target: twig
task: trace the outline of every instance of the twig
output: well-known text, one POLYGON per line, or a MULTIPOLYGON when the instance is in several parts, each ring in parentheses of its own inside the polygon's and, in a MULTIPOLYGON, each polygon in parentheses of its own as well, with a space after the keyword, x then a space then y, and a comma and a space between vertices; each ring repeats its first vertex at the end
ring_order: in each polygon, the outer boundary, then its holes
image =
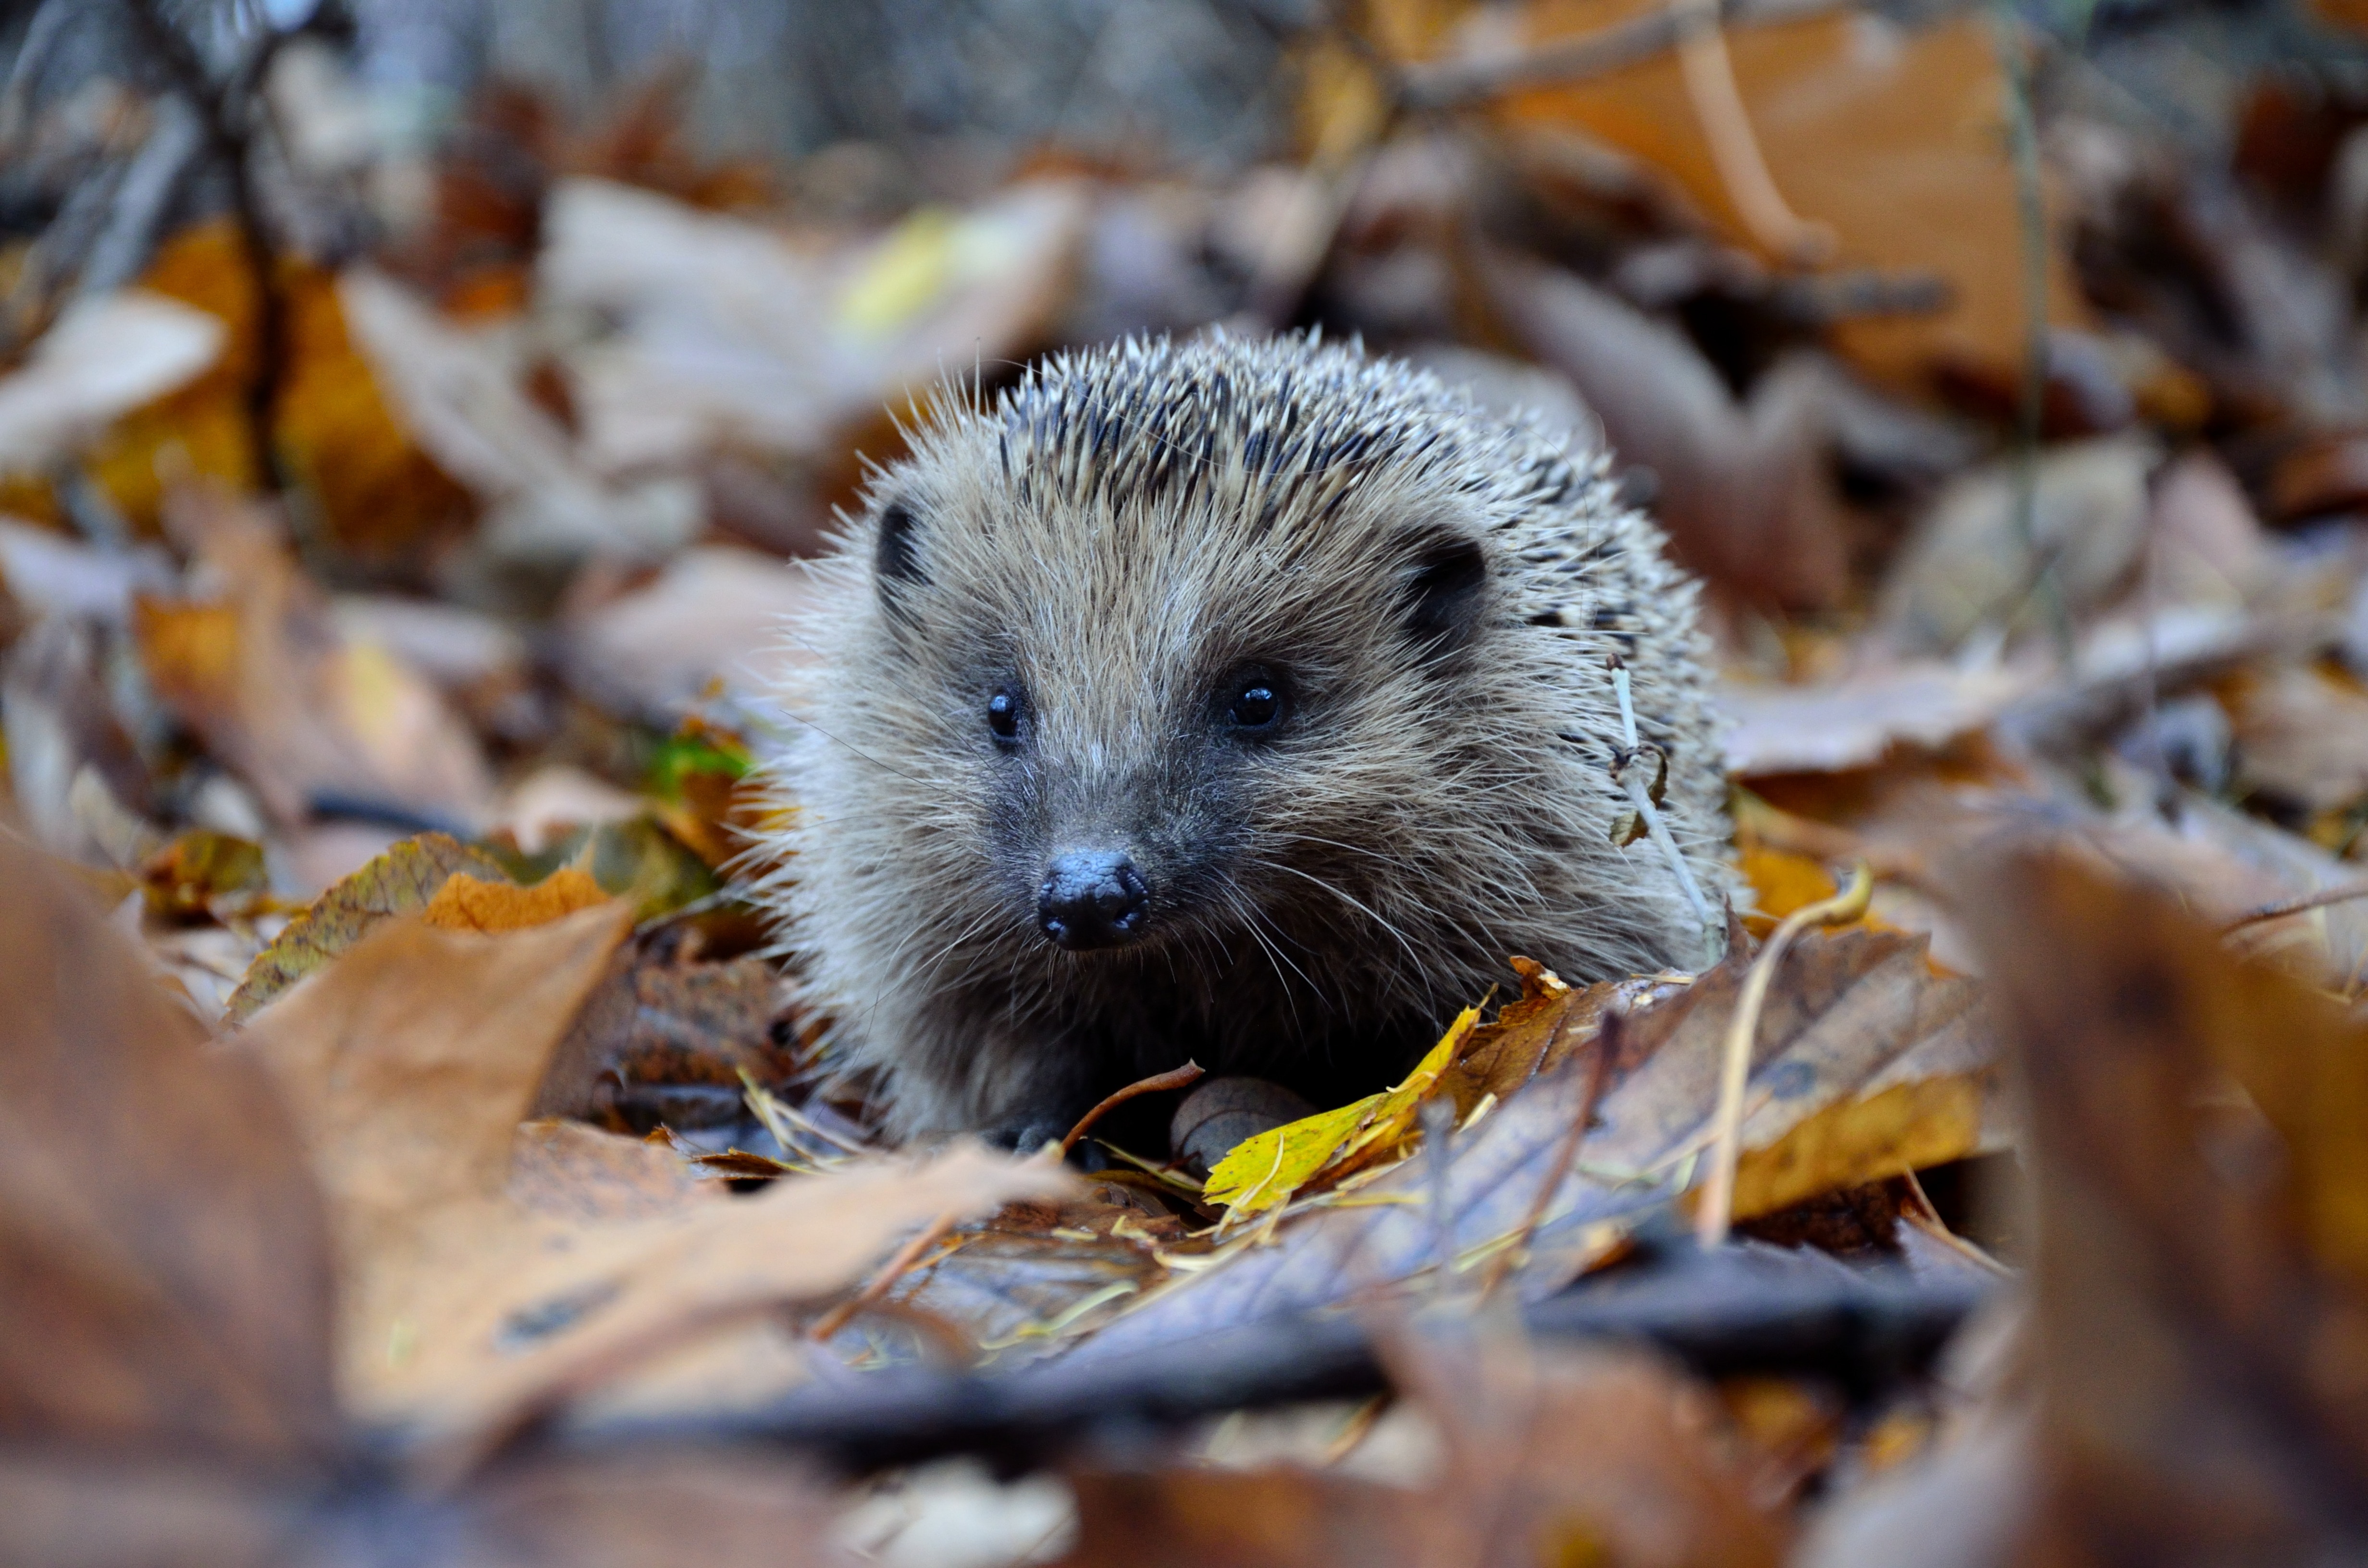
POLYGON ((251 155, 254 129, 247 118, 247 105, 259 95, 262 80, 286 35, 269 28, 223 82, 215 83, 197 51, 154 0, 123 0, 139 31, 202 122, 208 153, 221 166, 229 187, 231 210, 248 263, 256 298, 256 358, 245 392, 245 426, 256 483, 283 496, 293 491, 292 480, 274 437, 289 346, 289 308, 277 274, 277 256, 255 184, 251 155))
POLYGON ((2299 898, 2260 907, 2223 925, 2219 934, 2226 937, 2250 926, 2295 915, 2368 896, 2368 884, 2355 884, 2323 890, 2299 898))
POLYGON ((1857 918, 1867 909, 1873 888, 1872 872, 1862 860, 1854 869, 1850 886, 1834 895, 1798 909, 1779 924, 1747 975, 1725 1036, 1719 1096, 1713 1119, 1711 1167, 1696 1218, 1696 1240, 1706 1250, 1725 1243, 1731 1226, 1735 1182, 1739 1158, 1745 1093, 1758 1023, 1773 974, 1793 939, 1811 926, 1839 923, 1857 918))
POLYGON ((822 1316, 809 1327, 808 1339, 817 1343, 827 1341, 864 1309, 882 1298, 957 1221, 960 1211, 951 1210, 936 1218, 903 1245, 858 1293, 822 1316))
MULTIPOLYGON (((1412 110, 1458 108, 1506 94, 1602 75, 1646 61, 1676 46, 1679 36, 1679 19, 1664 7, 1615 25, 1572 37, 1554 39, 1513 52, 1426 62, 1402 69, 1395 85, 1400 103, 1412 110)), ((1719 9, 1730 24, 1761 24, 1800 19, 1850 7, 1852 0, 1727 0, 1719 9)))
MULTIPOLYGON (((520 1434, 532 1441, 578 1451, 613 1451, 657 1442, 758 1440, 819 1451, 856 1470, 965 1452, 990 1455, 1002 1466, 1027 1466, 1113 1421, 1172 1426, 1236 1409, 1368 1396, 1388 1386, 1370 1327, 1349 1316, 1289 1314, 1110 1358, 1078 1355, 1003 1373, 901 1368, 872 1372, 850 1382, 810 1382, 766 1406, 671 1418, 596 1414, 520 1434)), ((1650 1342, 1702 1373, 1808 1371, 1863 1389, 1926 1363, 1998 1282, 1961 1278, 1919 1282, 1899 1272, 1785 1268, 1745 1251, 1716 1255, 1724 1268, 1653 1265, 1615 1290, 1579 1288, 1526 1308, 1523 1319, 1539 1336, 1650 1342)))
POLYGON ((1503 1278, 1520 1259, 1533 1235, 1574 1167, 1608 1083, 1610 1064, 1617 1054, 1625 1016, 1615 1009, 1604 1013, 1592 1044, 1595 1052, 1577 1114, 1563 1138, 1549 1173, 1533 1197, 1531 1207, 1508 1244, 1493 1259, 1480 1292, 1483 1301, 1491 1297, 1503 1278))
POLYGON ((1625 790, 1639 819, 1668 861, 1703 932, 1705 958, 1714 962, 1719 951, 1723 924, 1713 918, 1705 899, 1683 855, 1661 816, 1651 787, 1640 777, 1634 765, 1649 756, 1658 767, 1664 757, 1659 748, 1641 744, 1634 720, 1628 670, 1615 653, 1608 660, 1622 720, 1624 748, 1614 759, 1611 769, 1614 781, 1625 790))
POLYGON ((2043 556, 2037 537, 2037 466, 2048 377, 2047 264, 2048 238, 2042 176, 2025 56, 2021 47, 2021 26, 2010 0, 1992 0, 1991 28, 2000 72, 2016 190, 2025 310, 2023 363, 2017 416, 2013 517, 2019 542, 2032 563, 2031 594, 2045 613, 2060 662, 2068 675, 2077 653, 2074 632, 2053 553, 2043 556))
POLYGON ((1194 1062, 1188 1061, 1185 1064, 1168 1072, 1142 1079, 1106 1096, 1076 1123, 1058 1145, 1058 1157, 1064 1159, 1089 1129, 1108 1112, 1123 1103, 1140 1096, 1186 1086, 1203 1075, 1204 1071, 1194 1062))
POLYGON ((1716 0, 1670 0, 1668 10, 1676 33, 1681 75, 1719 177, 1747 231, 1755 241, 1780 259, 1806 267, 1831 258, 1837 244, 1831 228, 1802 220, 1792 209, 1776 184, 1750 123, 1726 45, 1716 0))

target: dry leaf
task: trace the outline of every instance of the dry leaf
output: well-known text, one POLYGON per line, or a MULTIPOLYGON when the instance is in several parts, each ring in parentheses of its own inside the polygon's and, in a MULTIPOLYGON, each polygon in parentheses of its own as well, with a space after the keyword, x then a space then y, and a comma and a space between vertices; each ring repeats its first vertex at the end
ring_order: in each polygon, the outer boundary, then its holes
POLYGON ((1883 618, 1902 648, 1913 653, 1945 655, 1983 626, 2008 631, 2031 621, 2043 562, 2067 608, 2076 616, 2104 603, 2132 579, 2146 538, 2150 506, 2147 481, 2160 456, 2150 436, 2123 436, 2070 444, 2046 452, 2038 461, 2028 544, 2019 515, 2017 483, 2010 458, 1953 479, 1917 526, 1892 565, 1884 590, 1883 618))
MULTIPOLYGON (((411 577, 420 572, 421 556, 451 538, 472 516, 467 495, 411 443, 390 417, 371 373, 349 340, 330 273, 283 252, 278 278, 283 306, 279 396, 273 435, 284 461, 297 473, 324 538, 354 561, 411 577)), ((164 244, 142 282, 144 289, 204 312, 222 328, 223 351, 197 381, 118 421, 93 451, 90 474, 115 506, 143 528, 156 523, 167 491, 188 474, 245 492, 260 488, 247 396, 261 347, 256 294, 245 244, 228 215, 187 227, 164 244)))
POLYGON ((568 179, 552 191, 536 286, 544 303, 601 314, 620 327, 572 363, 587 456, 602 472, 689 462, 706 450, 733 445, 811 458, 832 456, 831 441, 937 381, 948 365, 1015 358, 1037 344, 1064 299, 1087 210, 1084 192, 1072 182, 1023 181, 964 213, 925 206, 878 240, 819 246, 794 246, 768 228, 693 210, 653 192, 597 180, 568 179))
POLYGON ((2354 1353, 2368 1321, 2368 1040, 2339 1005, 2294 981, 2231 958, 2213 934, 2159 893, 2114 881, 2092 857, 2029 844, 1993 850, 1964 871, 1977 894, 1969 911, 2029 1081, 2040 1239, 2035 1262, 2036 1344, 2042 1396, 2040 1517, 2018 1561, 2179 1563, 2332 1561, 2356 1547, 2368 1451, 2354 1353))
POLYGON ((1652 474, 1655 513, 1679 560, 1740 599, 1799 608, 1830 607, 1846 586, 1845 535, 1829 473, 1830 432, 1821 372, 1811 367, 1782 368, 1760 379, 1747 404, 1739 405, 1711 365, 1685 337, 1573 274, 1503 256, 1489 258, 1481 272, 1492 306, 1524 348, 1567 377, 1600 416, 1614 461, 1652 474))
POLYGON ((1721 686, 1721 701, 1733 722, 1725 737, 1728 768, 1742 776, 1839 771, 1878 765, 1896 747, 1940 748, 1992 722, 2031 683, 2021 676, 1994 667, 1967 669, 1930 662, 1910 662, 1831 682, 1795 687, 1727 680, 1721 686))
POLYGON ((702 546, 679 553, 650 584, 573 619, 565 633, 569 674, 585 690, 620 710, 673 727, 689 705, 719 678, 730 687, 749 694, 771 694, 789 667, 815 657, 799 625, 814 596, 804 569, 734 546, 702 546))
POLYGON ((168 299, 139 290, 125 290, 75 302, 35 345, 26 364, 0 380, 0 472, 39 470, 86 443, 122 414, 188 383, 219 356, 225 336, 218 321, 168 299))
MULTIPOLYGON (((103 1454, 144 1447, 234 1452, 265 1471, 317 1476, 336 1434, 328 1325, 332 1287, 325 1217, 270 1082, 254 1064, 208 1051, 201 1029, 155 986, 139 955, 90 911, 82 894, 11 833, 0 838, 0 1430, 14 1446, 103 1454)), ((0 1508, 0 1544, 9 1538, 9 1510, 0 1508)))
POLYGON ((359 267, 339 279, 337 298, 413 437, 493 509, 487 525, 493 549, 514 557, 578 559, 598 552, 650 561, 662 560, 689 541, 700 523, 696 490, 679 478, 613 485, 585 465, 568 431, 529 398, 496 340, 467 335, 387 278, 359 267))
POLYGON ((1402 1340, 1393 1347, 1392 1370, 1403 1392, 1429 1412, 1448 1438, 1449 1474, 1432 1500, 1434 1509, 1455 1516, 1469 1544, 1456 1560, 1473 1562, 1601 1562, 1609 1568, 1772 1568, 1782 1560, 1786 1529, 1749 1496, 1747 1474, 1726 1449, 1709 1392, 1648 1356, 1627 1350, 1544 1346, 1484 1335, 1468 1339, 1402 1340))
POLYGON ((1392 1358, 1401 1392, 1445 1437, 1445 1473, 1420 1488, 1383 1484, 1302 1467, 1075 1471, 1080 1531, 1064 1564, 1244 1564, 1292 1568, 1313 1564, 1582 1563, 1611 1568, 1773 1568, 1782 1558, 1785 1530, 1749 1499, 1745 1473, 1725 1455, 1709 1392, 1634 1352, 1545 1350, 1498 1337, 1399 1339, 1392 1358))
MULTIPOLYGON (((1738 1216, 1764 1212, 1829 1189, 1892 1176, 1907 1165, 1952 1160, 2003 1144, 2011 1133, 1987 1032, 1970 1007, 1970 983, 1934 975, 1919 938, 1884 930, 1809 934, 1792 949, 1763 1010, 1747 1096, 1738 1216)), ((1451 1142, 1445 1160, 1408 1159, 1338 1200, 1319 1196, 1282 1216, 1269 1244, 1236 1242, 1161 1288, 1069 1353, 1072 1358, 1118 1357, 1273 1314, 1316 1309, 1419 1276, 1444 1259, 1463 1278, 1519 1237, 1559 1159, 1590 1074, 1585 1051, 1573 1048, 1567 1058, 1451 1142)), ((1513 1280, 1525 1296, 1553 1290, 1615 1248, 1630 1224, 1684 1193, 1707 1146, 1725 1031, 1748 959, 1736 956, 1681 990, 1653 983, 1638 990, 1595 1121, 1513 1280)))
POLYGON ((295 917, 255 960, 226 1007, 226 1019, 242 1023, 285 989, 348 948, 381 923, 395 915, 424 911, 446 881, 458 872, 487 880, 502 879, 502 869, 493 859, 438 833, 404 840, 319 896, 310 907, 295 917))
POLYGON ((1059 1172, 958 1149, 921 1168, 887 1162, 772 1187, 746 1200, 643 1219, 572 1220, 526 1209, 510 1192, 514 1141, 552 1048, 602 974, 623 931, 624 911, 612 903, 499 937, 443 931, 406 920, 379 929, 251 1023, 245 1039, 280 1077, 327 1188, 348 1269, 340 1358, 349 1397, 360 1410, 453 1433, 463 1447, 541 1406, 606 1383, 648 1353, 769 1304, 814 1299, 847 1286, 907 1229, 946 1212, 972 1213, 1066 1185, 1059 1172))
MULTIPOLYGON (((1950 308, 1936 316, 1876 318, 1841 324, 1835 335, 1852 362, 1885 380, 1913 384, 1946 360, 2011 365, 2024 324, 2020 227, 2005 139, 2005 99, 1992 40, 1980 19, 1961 16, 1915 28, 1854 13, 1730 28, 1727 43, 1745 106, 1776 185, 1800 217, 1832 228, 1839 241, 1836 265, 1941 277, 1950 284, 1950 308)), ((1513 120, 1576 126, 1668 174, 1737 240, 1746 242, 1672 56, 1662 54, 1599 79, 1521 94, 1505 110, 1513 120)), ((1546 38, 1592 30, 1643 13, 1639 0, 1543 0, 1523 17, 1531 37, 1546 38)), ((2045 319, 2060 327, 2083 325, 2089 313, 2061 254, 2050 252, 2045 319)))
POLYGON ((1306 1188, 1333 1183, 1369 1166, 1399 1157, 1416 1131, 1418 1111, 1458 1055, 1478 1020, 1479 1009, 1466 1008, 1406 1080, 1387 1091, 1253 1137, 1232 1151, 1211 1172, 1203 1190, 1204 1199, 1247 1215, 1281 1207, 1306 1188))
POLYGON ((204 738, 213 754, 237 767, 280 822, 298 823, 325 796, 466 825, 483 815, 492 787, 477 742, 432 686, 379 645, 347 641, 336 630, 324 595, 302 576, 265 515, 219 494, 192 491, 177 498, 169 519, 209 578, 220 585, 219 597, 178 600, 142 597, 135 602, 133 622, 145 671, 161 699, 204 738))
POLYGON ((645 1126, 655 1119, 680 1132, 742 1115, 744 1083, 773 1084, 788 1065, 770 1033, 782 1010, 781 978, 768 963, 755 959, 722 963, 682 963, 660 958, 638 944, 620 950, 554 1053, 536 1096, 535 1115, 576 1117, 607 1126, 645 1126), (687 1115, 685 1105, 705 1099, 723 1114, 710 1119, 687 1115))
POLYGON ((2306 812, 2326 812, 2351 805, 2368 793, 2368 695, 2354 679, 2317 667, 2287 665, 2241 676, 2229 684, 2227 703, 2237 747, 2237 776, 2243 784, 2284 806, 2306 812))
POLYGON ((609 895, 586 872, 573 867, 564 867, 541 881, 522 888, 505 878, 485 880, 458 869, 437 889, 420 914, 427 925, 442 929, 495 933, 538 926, 609 902, 609 895))

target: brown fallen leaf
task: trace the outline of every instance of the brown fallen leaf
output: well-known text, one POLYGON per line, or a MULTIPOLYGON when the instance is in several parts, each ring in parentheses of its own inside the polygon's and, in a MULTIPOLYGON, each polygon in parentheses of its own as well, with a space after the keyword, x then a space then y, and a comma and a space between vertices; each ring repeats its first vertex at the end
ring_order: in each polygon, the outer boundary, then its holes
POLYGON ((2077 616, 2105 603, 2131 582, 2147 538, 2150 504, 2147 485, 2160 455, 2151 436, 2126 435, 2067 444, 2038 459, 2027 543, 2012 462, 1996 462, 1955 477, 1918 520, 1889 569, 1883 591, 1882 619, 1901 649, 1916 654, 1945 657, 1981 627, 2015 630, 2031 620, 2043 564, 2069 611, 2077 616))
MULTIPOLYGON (((1859 368, 1894 384, 1915 384, 1950 358, 1993 365, 2017 358, 2025 313, 2013 174, 2004 149, 2004 92, 1992 38, 1978 19, 1961 16, 1914 28, 1886 21, 1869 30, 1854 14, 1817 16, 1731 29, 1727 44, 1749 121, 1778 187, 1802 218, 1832 228, 1839 240, 1835 264, 1940 277, 1949 283, 1949 308, 1934 315, 1878 317, 1840 324, 1838 345, 1859 368)), ((1575 126, 1665 172, 1735 237, 1748 243, 1687 90, 1679 61, 1665 53, 1597 79, 1536 89, 1513 97, 1503 112, 1515 122, 1575 126)), ((1650 8, 1637 0, 1544 0, 1523 16, 1524 33, 1543 40, 1607 27, 1650 8)), ((2089 313, 2061 253, 2050 253, 2045 318, 2057 326, 2081 326, 2089 313)))
POLYGON ((271 907, 263 846, 253 841, 202 827, 182 832, 142 864, 140 873, 150 913, 165 920, 193 920, 256 913, 271 907))
POLYGON ((375 931, 250 1023, 243 1039, 278 1074, 328 1192, 347 1272, 339 1363, 356 1409, 443 1434, 459 1463, 527 1415, 615 1380, 650 1356, 770 1305, 818 1298, 849 1284, 906 1229, 941 1214, 989 1211, 1008 1199, 1063 1189, 1060 1173, 959 1148, 921 1167, 883 1160, 771 1187, 746 1200, 628 1220, 565 1218, 521 1205, 510 1188, 516 1135, 553 1047, 602 975, 625 929, 626 911, 611 903, 539 926, 490 937, 399 920, 375 931))
POLYGON ((138 955, 11 834, 0 837, 0 1559, 13 1562, 293 1567, 336 1560, 402 1560, 455 1567, 640 1568, 673 1561, 786 1565, 834 1562, 821 1489, 778 1457, 738 1450, 651 1449, 522 1462, 434 1493, 406 1490, 383 1466, 364 1463, 334 1393, 331 1231, 286 1112, 266 1074, 244 1054, 209 1050, 188 1017, 153 984, 138 955))
POLYGON ((2032 683, 2023 676, 1998 668, 1968 668, 1917 660, 1816 684, 1783 685, 1730 680, 1721 684, 1721 701, 1734 722, 1725 739, 1729 770, 1743 776, 1839 771, 1878 765, 1896 748, 1939 749, 1989 724, 2032 683))
POLYGON ((330 1384, 328 1223, 269 1078, 254 1064, 207 1051, 201 1029, 158 989, 127 940, 95 916, 83 895, 10 832, 0 835, 0 1431, 7 1442, 75 1444, 101 1453, 131 1448, 232 1449, 268 1473, 315 1474, 338 1426, 330 1384))
POLYGON ((0 380, 0 471, 40 471, 86 445, 117 417, 191 381, 221 354, 224 335, 218 322, 176 301, 142 290, 123 290, 77 301, 35 343, 24 362, 0 380))
POLYGON ((2163 892, 2117 880, 2089 853, 2027 843, 1992 850, 1963 874, 1977 893, 1968 909, 2029 1085, 2039 1238, 2034 1266, 2037 1369, 2041 1396, 2039 1519, 2016 1561, 2177 1563, 2329 1560, 2357 1545, 2368 1454, 2355 1347, 2368 1330, 2368 1035, 2331 999, 2273 971, 2242 962, 2163 892))
POLYGON ((503 879, 502 868, 490 858, 443 835, 431 833, 402 841, 324 892, 291 921, 255 960, 228 1004, 225 1016, 230 1023, 242 1023, 284 990, 349 947, 380 924, 398 915, 424 911, 446 881, 458 872, 484 880, 503 879))
POLYGON ((2285 665, 2242 674, 2226 684, 2226 695, 2236 744, 2238 782, 2282 806, 2305 812, 2326 812, 2352 805, 2368 794, 2368 695, 2351 676, 2312 665, 2285 665))
POLYGON ((1401 1337, 1393 1346, 1395 1381, 1445 1439, 1441 1472, 1421 1487, 1386 1485, 1309 1468, 1117 1470, 1087 1468, 1071 1472, 1079 1507, 1079 1539, 1063 1563, 1238 1564, 1294 1568, 1316 1564, 1586 1563, 1612 1568, 1771 1568, 1782 1559, 1784 1527, 1751 1501, 1744 1471, 1724 1453, 1713 1399, 1651 1358, 1626 1351, 1547 1350, 1495 1336, 1401 1337))
POLYGON ((1787 1529, 1750 1496, 1747 1473, 1728 1450, 1711 1392, 1645 1354, 1631 1350, 1546 1346, 1486 1334, 1469 1338, 1400 1339, 1390 1355, 1394 1381, 1440 1424, 1448 1444, 1449 1470, 1430 1506, 1458 1518, 1467 1562, 1595 1562, 1622 1568, 1772 1568, 1782 1560, 1787 1529))
POLYGON ((588 694, 620 711, 673 727, 688 706, 716 680, 739 692, 768 692, 788 669, 814 656, 802 640, 800 622, 814 598, 804 567, 737 547, 707 544, 679 553, 647 585, 573 617, 566 630, 565 664, 573 680, 588 694))
POLYGON ((432 684, 378 644, 350 641, 338 632, 324 595, 302 575, 272 525, 261 512, 220 493, 194 489, 181 493, 166 513, 170 529, 215 586, 212 597, 180 598, 142 596, 134 600, 132 623, 144 670, 161 699, 247 780, 271 814, 286 824, 300 823, 324 799, 336 798, 465 825, 479 820, 490 804, 491 780, 476 742, 432 684))
POLYGON ((1796 608, 1829 607, 1846 586, 1845 532, 1829 474, 1830 433, 1816 374, 1778 371, 1764 377, 1748 403, 1739 404, 1707 360, 1684 336, 1573 274, 1504 255, 1486 259, 1481 272, 1492 308, 1528 352, 1565 375, 1600 416, 1616 463, 1649 470, 1655 481, 1655 511, 1680 560, 1736 599, 1796 608))
POLYGON ((553 1053, 536 1096, 535 1115, 574 1117, 620 1130, 662 1122, 678 1132, 740 1117, 745 1084, 776 1085, 791 1063, 770 1031, 782 1012, 781 977, 762 960, 683 963, 638 942, 621 949, 553 1053), (699 1117, 690 1107, 703 1098, 723 1114, 699 1117))

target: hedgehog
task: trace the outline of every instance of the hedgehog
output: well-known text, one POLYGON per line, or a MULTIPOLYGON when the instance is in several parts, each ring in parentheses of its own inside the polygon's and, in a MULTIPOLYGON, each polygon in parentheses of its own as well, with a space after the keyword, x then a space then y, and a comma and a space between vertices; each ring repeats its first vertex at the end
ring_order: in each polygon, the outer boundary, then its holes
POLYGON ((758 896, 775 910, 806 997, 829 1017, 831 1050, 883 1085, 889 1131, 905 1140, 969 1131, 1030 1147, 1116 1088, 1184 1064, 1276 1080, 1326 1104, 1392 1081, 1524 955, 1575 982, 1700 964, 1704 911, 1726 890, 1725 784, 1693 582, 1668 559, 1656 525, 1622 502, 1603 453, 1573 451, 1532 420, 1498 419, 1425 371, 1315 335, 1251 340, 1130 340, 1041 360, 991 399, 942 388, 814 569, 816 595, 782 705, 795 722, 771 776, 789 811, 758 896), (1660 835, 1640 837, 1625 767, 1630 726, 1658 756, 1660 835))

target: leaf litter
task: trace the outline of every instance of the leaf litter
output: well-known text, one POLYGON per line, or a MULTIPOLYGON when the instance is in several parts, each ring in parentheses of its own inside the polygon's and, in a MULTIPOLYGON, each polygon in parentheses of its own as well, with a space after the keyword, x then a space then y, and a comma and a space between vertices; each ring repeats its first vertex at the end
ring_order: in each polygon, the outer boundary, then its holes
POLYGON ((689 153, 663 83, 586 131, 520 89, 488 90, 427 155, 363 142, 341 185, 279 146, 344 81, 327 43, 281 39, 256 142, 215 135, 268 200, 177 227, 121 194, 185 106, 118 84, 74 109, 19 61, 29 211, 113 213, 105 243, 63 216, 11 257, 0 377, 0 699, 10 783, 0 1250, 12 1355, 0 1350, 0 1542, 28 1560, 306 1561, 327 1540, 471 1562, 834 1561, 871 1498, 952 1496, 919 1470, 860 1483, 780 1458, 781 1441, 861 1467, 951 1449, 1052 1479, 962 1494, 1026 1531, 946 1523, 880 1543, 885 1561, 1145 1561, 1703 1563, 2288 1559, 2351 1551, 2352 1011, 2368 986, 2362 438, 2356 88, 2321 69, 2354 28, 2234 49, 2180 7, 2115 27, 1827 7, 1382 4, 1301 22, 1276 95, 1304 131, 1235 165, 1045 148, 911 169, 877 125, 764 178, 689 153), (1611 447, 1616 474, 1704 579, 1738 822, 1729 956, 1706 971, 1569 983, 1519 957, 1401 1083, 1342 1108, 1243 1079, 1198 1085, 1160 1148, 1167 1081, 1053 1160, 881 1147, 876 1083, 847 1073, 740 884, 763 815, 743 785, 780 740, 765 692, 803 644, 808 555, 912 398, 1067 343, 1217 324, 1348 332, 1611 447), (1873 882, 1864 915, 1759 949, 1857 863, 1873 882), (1788 1296, 1875 1330, 1786 1359, 1788 1296), (2225 158, 2128 120, 2124 98, 2224 127, 2225 158), (1214 1461, 1256 1420, 1305 1429, 1247 1466, 1214 1461), (2034 169, 2002 152, 2022 113, 2041 121, 2034 169), (1579 1321, 1626 1324, 1621 1347, 1570 1342, 1579 1321), (372 205, 407 184, 430 199, 399 223, 372 205))

